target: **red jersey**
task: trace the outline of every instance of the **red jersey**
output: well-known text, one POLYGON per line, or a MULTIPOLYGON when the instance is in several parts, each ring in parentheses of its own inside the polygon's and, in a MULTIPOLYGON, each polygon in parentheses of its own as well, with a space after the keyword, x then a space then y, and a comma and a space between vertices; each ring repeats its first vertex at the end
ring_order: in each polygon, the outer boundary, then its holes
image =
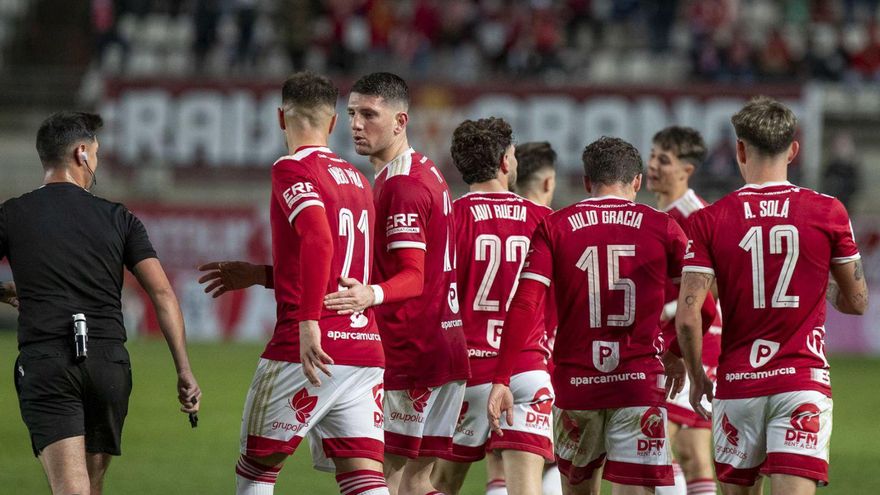
MULTIPOLYGON (((375 217, 369 182, 358 170, 327 148, 311 146, 299 148, 293 155, 285 156, 276 161, 272 170, 272 197, 270 208, 274 284, 277 307, 277 321, 274 333, 262 356, 269 359, 299 363, 299 334, 297 312, 302 292, 299 259, 309 253, 300 253, 301 239, 293 227, 296 217, 306 208, 316 206, 324 209, 330 230, 334 235, 330 277, 324 283, 327 293, 339 291, 338 277, 351 277, 368 284, 372 259, 372 245, 375 217)), ((321 330, 321 347, 339 364, 361 366, 384 366, 384 355, 376 321, 371 310, 354 315, 337 315, 335 311, 322 310, 319 322, 321 330)))
POLYGON ((824 343, 826 306, 825 297, 831 263, 846 263, 860 258, 845 207, 836 199, 784 181, 743 187, 693 215, 690 227, 691 243, 684 260, 684 271, 715 274, 725 323, 719 367, 716 397, 723 399, 749 398, 799 390, 815 390, 831 396, 829 366, 824 354, 824 343))
POLYGON ((437 386, 450 381, 467 379, 469 374, 466 343, 462 327, 457 293, 455 239, 452 203, 448 187, 441 173, 427 157, 410 149, 386 165, 376 176, 374 190, 377 220, 376 237, 376 284, 395 276, 396 264, 390 251, 402 248, 425 249, 424 283, 422 295, 396 303, 381 304, 375 308, 383 338, 388 364, 385 375, 385 389, 396 390, 437 386))
MULTIPOLYGON (((510 301, 515 293, 520 271, 528 252, 531 236, 542 219, 552 213, 551 209, 509 192, 480 193, 473 191, 454 201, 453 208, 456 226, 457 256, 463 263, 457 270, 458 287, 471 371, 468 386, 491 382, 495 371, 502 330, 510 301)), ((542 345, 546 337, 543 308, 541 318, 537 319, 518 360, 515 373, 546 368, 547 353, 542 345)))
POLYGON ((619 198, 606 196, 588 199, 565 208, 547 217, 536 230, 521 278, 535 280, 549 286, 552 279, 558 311, 559 322, 553 354, 553 380, 559 408, 581 410, 641 406, 659 406, 665 403, 660 381, 663 368, 659 356, 663 349, 659 323, 665 300, 666 280, 680 275, 682 254, 687 241, 682 229, 671 217, 650 207, 619 198))
MULTIPOLYGON (((697 195, 692 189, 688 189, 684 195, 669 205, 663 210, 676 220, 686 233, 689 234, 689 218, 695 212, 706 207, 709 203, 697 195)), ((717 367, 720 352, 722 323, 720 309, 716 308, 714 317, 708 332, 703 335, 702 361, 705 366, 712 368, 717 367)), ((674 317, 663 324, 663 334, 667 341, 676 334, 674 317)), ((679 286, 670 282, 667 287, 668 292, 667 303, 673 303, 678 300, 679 286)), ((710 314, 704 311, 702 316, 705 318, 710 314)))

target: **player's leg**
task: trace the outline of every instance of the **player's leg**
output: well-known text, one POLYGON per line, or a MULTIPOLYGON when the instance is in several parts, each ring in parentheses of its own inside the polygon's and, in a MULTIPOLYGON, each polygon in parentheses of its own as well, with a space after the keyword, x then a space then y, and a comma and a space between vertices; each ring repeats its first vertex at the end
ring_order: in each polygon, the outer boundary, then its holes
POLYGON ((392 495, 398 494, 407 461, 418 456, 419 448, 426 418, 426 412, 427 403, 432 394, 431 390, 425 388, 413 390, 385 390, 384 397, 384 413, 385 445, 384 474, 390 491, 392 495))
POLYGON ((613 483, 612 494, 625 493, 630 494, 653 493, 656 486, 673 486, 673 475, 666 433, 667 416, 665 407, 650 406, 630 407, 609 410, 606 428, 605 442, 608 447, 608 451, 603 478, 613 483))
POLYGON ((508 493, 541 493, 544 463, 555 459, 552 442, 553 408, 554 394, 549 374, 541 369, 516 374, 511 377, 510 388, 514 401, 513 424, 509 426, 505 420, 501 422, 503 436, 493 433, 490 437, 490 449, 501 450, 507 475, 508 493))
POLYGON ((422 495, 435 492, 436 488, 431 484, 431 473, 437 460, 441 457, 448 457, 452 452, 453 438, 458 418, 462 409, 466 388, 465 381, 452 381, 432 389, 425 406, 426 416, 417 459, 409 459, 403 473, 399 491, 399 495, 422 495))
POLYGON ((383 470, 391 495, 397 495, 403 474, 403 470, 406 465, 408 458, 404 456, 390 453, 386 450, 385 455, 385 460, 383 470))
POLYGON ((776 494, 811 495, 815 493, 817 484, 827 484, 829 449, 832 427, 832 400, 820 392, 812 391, 802 391, 777 394, 769 397, 767 439, 767 460, 762 470, 771 476, 771 493, 776 494))
POLYGON ((486 406, 491 385, 487 383, 466 387, 464 399, 461 405, 455 430, 453 435, 451 452, 447 455, 439 455, 440 459, 436 463, 432 472, 431 479, 433 485, 437 490, 449 495, 457 495, 460 491, 471 464, 484 458, 490 429, 486 413, 486 406))
POLYGON ((552 410, 553 420, 554 447, 562 480, 562 490, 564 495, 598 495, 601 487, 602 469, 606 454, 605 428, 606 410, 581 411, 560 409, 554 406, 552 410))
MULTIPOLYGON (((309 438, 313 454, 320 449, 321 459, 329 458, 333 461, 338 486, 342 495, 388 495, 389 491, 383 473, 384 443, 384 419, 382 411, 383 391, 383 372, 382 368, 368 367, 335 366, 333 379, 337 382, 338 393, 330 411, 313 425, 309 438)), ((316 464, 317 469, 324 467, 316 464)))
POLYGON ((724 495, 761 495, 763 484, 759 476, 759 472, 766 458, 767 446, 767 424, 766 417, 768 401, 767 397, 744 399, 731 399, 723 400, 717 399, 713 401, 713 442, 715 446, 715 470, 724 495))
POLYGON ((58 495, 87 494, 90 486, 85 457, 85 440, 83 436, 74 436, 57 441, 42 449, 39 458, 45 472, 53 494, 58 495))
POLYGON ((506 480, 508 488, 507 490, 510 495, 539 495, 542 490, 542 481, 543 469, 545 461, 544 457, 530 452, 526 452, 508 449, 502 450, 503 461, 505 466, 506 480))
POLYGON ((683 428, 674 436, 675 440, 673 446, 680 465, 687 481, 687 495, 716 495, 716 488, 712 466, 711 443, 711 430, 707 428, 683 428))
POLYGON ((103 480, 112 459, 112 455, 101 453, 86 453, 86 462, 90 483, 90 495, 101 495, 103 492, 103 480))
POLYGON ((669 401, 667 404, 669 416, 669 421, 667 425, 667 438, 671 449, 670 453, 673 457, 672 461, 674 485, 670 486, 656 487, 654 492, 658 495, 687 495, 687 484, 683 473, 678 461, 678 454, 676 441, 677 435, 681 429, 681 425, 672 421, 673 407, 669 401))
POLYGON ((486 495, 507 495, 506 480, 503 464, 503 460, 500 451, 492 450, 486 455, 487 482, 486 495))
POLYGON ((542 495, 562 495, 562 490, 561 486, 562 482, 561 475, 555 462, 545 464, 542 479, 542 495))
POLYGON ((436 489, 447 495, 458 495, 471 465, 471 462, 458 462, 445 459, 438 459, 433 468, 431 475, 431 483, 436 489))

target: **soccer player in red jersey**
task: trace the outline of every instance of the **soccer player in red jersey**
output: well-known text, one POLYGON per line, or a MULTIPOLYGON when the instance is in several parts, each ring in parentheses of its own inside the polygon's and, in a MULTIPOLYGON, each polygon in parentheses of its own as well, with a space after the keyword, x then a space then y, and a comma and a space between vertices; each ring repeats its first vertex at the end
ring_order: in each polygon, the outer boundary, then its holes
MULTIPOLYGON (((653 493, 653 487, 672 485, 672 472, 665 434, 666 416, 664 392, 660 385, 664 370, 660 358, 663 347, 659 326, 667 279, 677 275, 687 240, 680 226, 666 214, 633 202, 642 182, 642 161, 637 150, 623 140, 604 137, 586 147, 583 155, 586 188, 593 196, 546 217, 536 230, 518 288, 507 315, 488 411, 494 430, 499 432, 502 411, 509 426, 513 421, 513 398, 508 384, 520 349, 526 341, 537 310, 552 280, 560 321, 553 353, 556 402, 553 412, 556 457, 564 477, 564 493, 592 493, 599 478, 598 468, 604 465, 603 477, 613 483, 613 493, 653 493)), ((676 389, 680 376, 667 376, 667 386, 676 389)))
POLYGON ((737 160, 747 185, 692 215, 676 319, 678 334, 691 382, 690 400, 695 410, 707 415, 701 404, 702 396, 712 397, 712 385, 703 369, 700 307, 715 280, 725 320, 713 413, 716 472, 726 494, 762 493, 759 474, 770 475, 772 494, 814 494, 817 484, 827 484, 832 412, 829 366, 824 351, 826 296, 830 272, 833 280, 828 291, 829 301, 842 312, 861 315, 867 307, 868 294, 858 250, 847 212, 839 200, 787 182, 787 167, 797 154, 796 119, 791 110, 775 100, 762 97, 752 100, 731 118, 737 135, 737 160))
MULTIPOLYGON (((706 147, 702 137, 696 130, 686 127, 673 126, 663 129, 654 135, 647 171, 647 188, 656 195, 659 210, 666 212, 681 225, 684 231, 688 233, 688 220, 691 214, 705 207, 708 203, 696 194, 689 186, 689 180, 697 167, 702 164, 706 156, 706 147)), ((667 402, 669 421, 667 431, 675 457, 673 467, 676 477, 676 486, 657 490, 665 495, 707 495, 717 493, 712 466, 711 439, 711 421, 701 417, 690 407, 688 386, 686 380, 683 391, 667 402)), ((721 319, 717 309, 707 299, 708 311, 703 314, 704 321, 715 313, 710 329, 703 339, 703 364, 708 376, 714 380, 720 349, 721 319)), ((671 281, 668 285, 667 303, 663 313, 663 335, 671 339, 675 337, 674 317, 679 290, 671 281)), ((711 410, 709 402, 703 402, 704 409, 711 410)))
POLYGON ((326 296, 325 307, 345 314, 374 305, 387 360, 385 379, 385 410, 386 474, 390 486, 401 494, 422 495, 435 492, 429 478, 436 458, 449 452, 469 373, 466 344, 459 312, 456 277, 455 236, 451 198, 445 179, 431 160, 409 147, 407 136, 409 93, 405 80, 391 73, 374 73, 361 78, 353 86, 347 105, 356 152, 369 157, 376 171, 374 190, 377 220, 375 243, 376 255, 374 285, 365 285, 356 280, 343 279, 342 284, 348 289, 326 296))
POLYGON ((513 191, 527 199, 544 206, 551 207, 556 185, 556 173, 555 166, 557 155, 548 142, 528 142, 516 144, 515 155, 518 163, 516 181, 511 184, 513 191))
POLYGON ((533 231, 541 220, 553 210, 509 192, 509 184, 515 182, 517 168, 511 126, 502 119, 490 118, 465 121, 456 128, 452 136, 451 156, 470 192, 453 202, 456 231, 459 293, 470 362, 471 373, 455 432, 451 453, 441 456, 432 476, 437 488, 447 494, 458 494, 471 463, 484 458, 487 448, 502 452, 509 494, 540 494, 544 460, 553 460, 551 421, 553 394, 546 363, 547 354, 542 344, 545 339, 544 318, 537 319, 518 358, 511 382, 517 414, 515 425, 504 428, 504 436, 490 435, 490 426, 485 413, 508 304, 515 290, 533 231))
POLYGON ((340 276, 368 281, 371 264, 374 211, 369 183, 360 172, 325 146, 335 124, 338 90, 326 78, 309 73, 297 73, 284 83, 278 116, 291 154, 278 159, 272 167, 272 196, 270 206, 275 290, 278 320, 273 336, 261 357, 246 400, 241 433, 241 456, 235 469, 238 495, 261 495, 273 493, 275 481, 286 457, 294 452, 304 436, 309 436, 312 450, 333 460, 341 494, 389 494, 383 475, 382 381, 384 358, 377 325, 371 310, 346 316, 322 309, 323 295, 337 289, 340 276))

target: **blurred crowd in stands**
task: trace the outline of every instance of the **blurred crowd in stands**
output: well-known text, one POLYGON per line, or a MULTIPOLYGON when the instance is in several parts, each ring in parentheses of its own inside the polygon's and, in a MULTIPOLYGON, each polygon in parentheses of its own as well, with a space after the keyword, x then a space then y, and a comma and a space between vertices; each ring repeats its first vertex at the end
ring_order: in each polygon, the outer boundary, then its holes
POLYGON ((245 75, 284 73, 305 67, 331 73, 357 72, 380 64, 414 78, 447 77, 462 81, 530 77, 549 82, 639 80, 774 81, 826 80, 861 81, 880 80, 880 30, 877 0, 352 0, 92 0, 91 19, 103 72, 146 74, 228 73, 231 68, 245 75))

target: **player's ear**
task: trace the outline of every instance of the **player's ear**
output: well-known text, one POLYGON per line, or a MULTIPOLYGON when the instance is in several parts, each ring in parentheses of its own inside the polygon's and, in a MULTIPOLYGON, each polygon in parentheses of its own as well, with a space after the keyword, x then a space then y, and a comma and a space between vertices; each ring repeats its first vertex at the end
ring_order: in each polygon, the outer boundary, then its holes
POLYGON ((328 135, 332 133, 337 123, 338 118, 338 114, 334 113, 332 118, 331 119, 328 132, 328 135))
POLYGON ((640 190, 642 182, 642 174, 638 174, 634 179, 632 183, 631 184, 635 193, 636 193, 640 190))
POLYGON ((280 129, 282 130, 286 130, 286 125, 284 117, 284 112, 283 108, 279 107, 277 110, 278 121, 280 129))
POLYGON ((588 193, 592 193, 592 185, 590 179, 586 176, 584 176, 583 180, 585 189, 588 193))
POLYGON ((548 193, 552 193, 555 189, 555 174, 550 174, 544 179, 543 184, 543 192, 548 193))
POLYGON ((797 155, 799 151, 799 142, 795 140, 789 147, 787 158, 787 163, 791 163, 797 155))
POLYGON ((696 168, 692 163, 688 162, 683 162, 683 169, 685 173, 686 177, 686 179, 691 177, 695 171, 696 168))
POLYGON ((397 134, 405 132, 406 126, 408 122, 408 114, 403 111, 397 113, 395 117, 396 122, 395 133, 397 134))
POLYGON ((736 157, 737 161, 740 166, 744 165, 746 161, 746 145, 744 141, 737 139, 736 144, 736 157))

